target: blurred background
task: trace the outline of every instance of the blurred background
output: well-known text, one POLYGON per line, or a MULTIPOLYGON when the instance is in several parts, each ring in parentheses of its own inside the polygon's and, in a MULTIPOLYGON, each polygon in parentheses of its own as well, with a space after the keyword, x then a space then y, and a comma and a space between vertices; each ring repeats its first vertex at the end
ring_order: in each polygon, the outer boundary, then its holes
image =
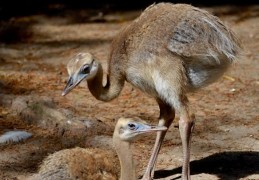
MULTIPOLYGON (((163 1, 145 0, 134 1, 126 0, 125 1, 119 0, 42 0, 38 1, 32 0, 24 0, 20 1, 12 0, 0 0, 0 42, 8 43, 12 43, 24 41, 29 41, 35 33, 31 30, 33 25, 43 22, 39 19, 45 18, 45 21, 49 21, 52 18, 59 19, 65 23, 69 24, 92 23, 119 23, 132 20, 139 16, 139 15, 145 8, 154 3, 158 3, 163 1)), ((185 3, 204 8, 208 10, 216 16, 233 15, 238 15, 236 21, 238 21, 248 17, 254 17, 259 15, 259 3, 254 0, 243 0, 239 1, 235 0, 219 0, 215 1, 201 0, 178 0, 172 1, 165 1, 163 2, 181 3, 185 3)), ((55 22, 57 26, 60 22, 59 23, 55 22)))
MULTIPOLYGON (((120 117, 139 117, 155 125, 159 116, 159 109, 155 100, 147 96, 126 82, 120 97, 109 103, 104 103, 96 100, 90 93, 85 82, 74 89, 72 93, 65 97, 60 95, 65 86, 68 76, 66 69, 67 62, 78 52, 91 52, 101 61, 106 73, 111 41, 119 33, 120 29, 131 23, 147 6, 161 1, 146 0, 18 0, 0 0, 0 179, 6 180, 23 179, 37 172, 38 166, 47 155, 62 149, 77 147, 91 147, 107 149, 107 143, 112 142, 111 137, 116 120, 120 117), (22 142, 14 142, 8 139, 1 141, 1 136, 11 130, 21 130, 31 134, 29 139, 21 138, 22 142)), ((244 56, 217 82, 189 96, 196 118, 195 128, 192 145, 192 179, 197 180, 203 179, 216 180, 234 179, 238 180, 259 179, 259 111, 258 107, 259 97, 259 0, 191 0, 179 1, 169 1, 175 3, 188 3, 208 11, 217 16, 236 33, 244 47, 244 56)), ((178 128, 178 116, 169 130, 164 142, 157 164, 158 174, 161 178, 179 179, 181 171, 182 160, 181 143, 178 128)), ((135 155, 139 162, 137 167, 138 175, 143 175, 155 139, 155 135, 152 140, 150 137, 136 143, 135 155)))
MULTIPOLYGON (((14 0, 1 0, 0 5, 0 18, 2 19, 9 18, 13 16, 29 15, 33 14, 42 13, 59 13, 63 11, 74 9, 100 9, 108 11, 109 10, 133 10, 142 9, 151 4, 155 2, 157 3, 162 1, 146 0, 135 1, 129 0, 73 0, 75 1, 69 0, 42 0, 38 1, 32 0, 24 0, 20 1, 14 0)), ((251 5, 259 2, 255 0, 219 0, 215 1, 201 0, 176 0, 174 1, 165 1, 163 2, 182 3, 186 3, 191 4, 197 6, 216 6, 227 5, 238 6, 251 5)))

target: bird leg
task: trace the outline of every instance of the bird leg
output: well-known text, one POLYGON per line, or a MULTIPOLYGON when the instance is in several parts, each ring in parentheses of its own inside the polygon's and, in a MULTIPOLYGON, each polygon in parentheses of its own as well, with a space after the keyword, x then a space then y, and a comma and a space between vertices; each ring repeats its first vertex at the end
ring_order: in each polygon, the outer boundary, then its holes
MULTIPOLYGON (((157 132, 157 134, 155 144, 153 148, 152 154, 147 167, 145 173, 142 178, 142 180, 150 180, 153 178, 154 174, 155 166, 157 159, 158 154, 160 150, 162 143, 167 131, 159 131, 161 132, 157 132)), ((166 104, 161 101, 158 101, 159 106, 160 110, 160 116, 158 126, 165 126, 168 128, 169 128, 173 121, 175 116, 175 112, 173 108, 170 106, 166 104)))
POLYGON ((180 112, 179 129, 182 142, 183 152, 183 157, 182 176, 182 180, 190 180, 190 164, 189 166, 190 160, 190 148, 191 134, 193 130, 195 121, 195 117, 192 113, 190 117, 189 111, 186 108, 180 112))

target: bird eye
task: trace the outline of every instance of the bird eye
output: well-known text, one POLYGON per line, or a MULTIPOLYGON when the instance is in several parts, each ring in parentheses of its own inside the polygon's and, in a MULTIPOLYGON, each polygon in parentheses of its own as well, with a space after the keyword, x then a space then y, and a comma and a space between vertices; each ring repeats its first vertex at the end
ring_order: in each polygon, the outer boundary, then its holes
POLYGON ((128 126, 130 130, 134 130, 136 127, 136 125, 131 123, 129 123, 128 126))
POLYGON ((90 68, 89 65, 84 65, 82 68, 81 72, 84 74, 88 74, 90 72, 90 68))

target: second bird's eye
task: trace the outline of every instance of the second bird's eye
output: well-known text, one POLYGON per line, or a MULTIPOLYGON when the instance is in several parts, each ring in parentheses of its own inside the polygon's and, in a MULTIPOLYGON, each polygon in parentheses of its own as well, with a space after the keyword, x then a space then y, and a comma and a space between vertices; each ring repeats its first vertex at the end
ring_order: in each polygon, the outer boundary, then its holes
POLYGON ((87 74, 90 72, 90 67, 87 65, 83 66, 83 67, 81 71, 82 73, 87 74))

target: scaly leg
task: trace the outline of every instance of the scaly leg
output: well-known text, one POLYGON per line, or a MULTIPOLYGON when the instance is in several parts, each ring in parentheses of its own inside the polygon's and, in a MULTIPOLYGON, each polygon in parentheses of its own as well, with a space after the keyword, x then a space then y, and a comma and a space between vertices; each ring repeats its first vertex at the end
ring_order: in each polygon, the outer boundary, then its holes
MULTIPOLYGON (((165 136, 167 131, 161 131, 163 132, 158 132, 157 135, 154 147, 153 148, 152 154, 150 159, 146 170, 144 175, 143 176, 142 180, 150 180, 152 179, 154 175, 154 171, 157 158, 159 152, 162 144, 162 142, 165 136)), ((158 102, 160 109, 160 116, 158 125, 161 126, 165 126, 168 128, 169 128, 173 121, 175 114, 175 113, 174 109, 170 106, 158 100, 158 102)))
POLYGON ((190 164, 189 166, 190 160, 190 150, 191 134, 194 127, 195 119, 194 115, 190 115, 188 108, 186 108, 180 112, 179 129, 182 142, 183 152, 183 157, 182 176, 182 180, 190 180, 190 164))

